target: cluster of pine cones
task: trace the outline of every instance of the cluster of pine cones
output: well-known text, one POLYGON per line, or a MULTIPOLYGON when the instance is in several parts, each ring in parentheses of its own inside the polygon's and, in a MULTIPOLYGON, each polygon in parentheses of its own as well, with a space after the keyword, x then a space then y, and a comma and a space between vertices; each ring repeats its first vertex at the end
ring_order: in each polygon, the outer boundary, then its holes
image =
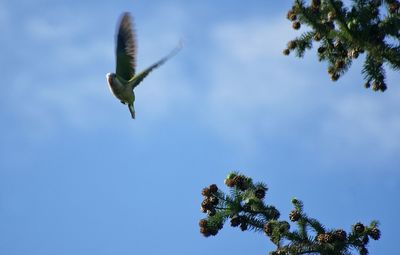
POLYGON ((203 213, 207 213, 210 217, 211 216, 215 215, 216 211, 215 206, 217 206, 219 202, 219 200, 217 196, 216 196, 218 189, 217 185, 213 184, 208 187, 207 187, 202 190, 202 194, 204 198, 201 204, 201 210, 203 213))
MULTIPOLYGON (((212 184, 202 190, 201 194, 202 194, 204 198, 201 204, 201 211, 208 214, 208 216, 214 216, 216 213, 216 208, 214 208, 218 205, 219 201, 219 200, 217 196, 218 189, 217 185, 213 184, 212 184)), ((201 219, 199 222, 200 229, 200 233, 202 234, 206 237, 211 236, 209 235, 215 236, 222 227, 222 225, 220 226, 213 226, 205 219, 201 219)))

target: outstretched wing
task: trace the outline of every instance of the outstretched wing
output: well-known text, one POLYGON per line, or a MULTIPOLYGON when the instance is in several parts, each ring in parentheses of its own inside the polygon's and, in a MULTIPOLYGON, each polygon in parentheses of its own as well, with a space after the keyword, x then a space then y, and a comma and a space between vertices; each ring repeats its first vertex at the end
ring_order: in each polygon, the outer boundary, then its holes
POLYGON ((118 30, 118 33, 116 39, 116 75, 128 81, 133 77, 135 73, 136 59, 136 37, 133 28, 130 14, 125 12, 122 16, 118 30))
POLYGON ((176 48, 172 50, 169 54, 140 73, 135 76, 133 82, 133 88, 134 88, 141 83, 141 82, 149 73, 163 64, 168 60, 174 56, 182 49, 183 45, 181 42, 176 48))

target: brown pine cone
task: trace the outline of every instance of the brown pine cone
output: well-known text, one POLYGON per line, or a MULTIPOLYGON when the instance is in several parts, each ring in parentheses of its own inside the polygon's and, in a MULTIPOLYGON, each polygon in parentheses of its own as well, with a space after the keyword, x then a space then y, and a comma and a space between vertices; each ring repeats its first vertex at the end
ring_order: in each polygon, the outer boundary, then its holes
POLYGON ((346 241, 347 237, 347 235, 345 231, 341 229, 339 229, 332 232, 333 236, 336 241, 342 242, 346 241))
POLYGON ((294 222, 298 221, 301 216, 300 212, 296 210, 292 210, 294 211, 291 211, 289 215, 289 219, 293 222, 294 222))
POLYGON ((242 231, 246 231, 248 228, 248 223, 247 222, 243 222, 240 224, 240 228, 242 231))
POLYGON ((368 249, 367 251, 366 247, 362 246, 364 247, 361 247, 359 251, 360 253, 360 255, 367 255, 368 253, 368 249))
POLYGON ((204 197, 209 197, 211 194, 211 192, 209 188, 203 188, 203 189, 201 193, 204 197))
POLYGON ((200 229, 201 228, 206 228, 207 227, 207 223, 208 223, 206 219, 201 219, 199 222, 200 229))
POLYGON ((202 228, 201 226, 200 231, 200 233, 205 237, 209 237, 211 234, 209 230, 207 229, 209 228, 202 228))
POLYGON ((210 208, 207 212, 208 216, 212 217, 213 216, 217 213, 216 212, 215 208, 210 208))
POLYGON ((317 236, 317 241, 321 243, 324 243, 325 241, 325 234, 323 233, 319 234, 317 236))
POLYGON ((226 186, 231 187, 231 188, 234 187, 235 183, 234 179, 226 179, 225 182, 226 186))
POLYGON ((297 45, 296 41, 289 41, 287 45, 288 49, 295 49, 297 45))
POLYGON ((266 192, 264 188, 257 188, 255 192, 255 197, 259 199, 263 199, 265 196, 266 192))
POLYGON ((398 11, 399 7, 399 3, 396 1, 394 2, 389 4, 389 12, 392 14, 396 13, 398 11))
POLYGON ((210 235, 214 236, 217 235, 218 231, 218 229, 209 229, 209 231, 210 235))
POLYGON ((209 199, 210 203, 214 206, 218 205, 219 201, 220 200, 216 197, 210 197, 209 199))
POLYGON ((286 48, 286 49, 283 50, 283 54, 286 56, 290 54, 290 50, 286 48))
POLYGON ((271 222, 267 222, 264 226, 263 228, 265 233, 266 233, 267 236, 271 236, 273 232, 272 222, 271 224, 271 222))
POLYGON ((205 208, 207 210, 213 207, 208 198, 206 198, 202 201, 201 206, 201 208, 205 208))
POLYGON ((335 65, 337 69, 342 69, 344 67, 345 63, 343 60, 340 60, 336 61, 335 65))
POLYGON ((300 22, 296 21, 295 20, 292 24, 292 28, 296 30, 300 29, 301 25, 300 22))
POLYGON ((236 227, 240 225, 241 221, 241 216, 235 215, 231 218, 230 222, 232 227, 236 227))
POLYGON ((379 229, 375 227, 373 228, 368 231, 368 235, 373 239, 375 240, 379 240, 381 235, 381 233, 379 229))
POLYGON ((359 222, 360 223, 356 223, 353 227, 353 231, 359 234, 362 234, 364 232, 365 228, 363 224, 359 222))
POLYGON ((218 191, 218 188, 216 184, 211 184, 209 187, 210 192, 214 194, 218 191))

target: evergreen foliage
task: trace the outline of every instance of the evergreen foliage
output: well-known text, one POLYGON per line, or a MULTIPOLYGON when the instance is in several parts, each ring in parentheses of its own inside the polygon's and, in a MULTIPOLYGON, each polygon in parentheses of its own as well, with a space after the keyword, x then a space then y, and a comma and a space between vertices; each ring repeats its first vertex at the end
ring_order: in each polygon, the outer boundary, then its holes
POLYGON ((394 70, 400 70, 400 17, 399 10, 400 4, 398 0, 352 0, 352 5, 348 8, 344 6, 341 0, 312 0, 310 4, 302 0, 295 0, 293 6, 287 13, 287 17, 292 23, 292 27, 297 30, 303 25, 310 27, 311 29, 288 43, 287 48, 283 51, 283 55, 289 55, 293 50, 298 57, 303 57, 306 50, 311 49, 314 41, 319 43, 317 52, 319 61, 328 61, 328 72, 332 81, 337 81, 350 67, 354 59, 358 58, 360 54, 366 54, 362 72, 366 82, 364 86, 368 88, 372 87, 374 91, 386 91, 384 63, 394 70))
POLYGON ((368 254, 367 246, 369 239, 378 240, 380 237, 380 231, 378 227, 378 222, 373 221, 367 226, 359 222, 353 225, 351 230, 348 233, 341 229, 328 229, 317 220, 306 215, 303 209, 303 203, 299 200, 295 198, 291 200, 294 208, 289 215, 289 219, 296 228, 291 230, 292 226, 288 221, 280 220, 280 212, 273 206, 264 204, 264 199, 268 188, 264 183, 258 182, 254 183, 252 179, 236 172, 229 174, 225 180, 225 184, 230 190, 229 195, 223 192, 214 184, 207 187, 202 190, 202 194, 205 198, 201 204, 201 212, 208 214, 206 218, 200 220, 199 224, 201 233, 206 237, 215 236, 223 227, 225 222, 229 220, 231 227, 238 227, 243 231, 251 230, 264 233, 276 247, 275 251, 270 251, 270 255, 290 255, 309 254, 332 255, 350 255, 355 250, 361 255, 368 254))

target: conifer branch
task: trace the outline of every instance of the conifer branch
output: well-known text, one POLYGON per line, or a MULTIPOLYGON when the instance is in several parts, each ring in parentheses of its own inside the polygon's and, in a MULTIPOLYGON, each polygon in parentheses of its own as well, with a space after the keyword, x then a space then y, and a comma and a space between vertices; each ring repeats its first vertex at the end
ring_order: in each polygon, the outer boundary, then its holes
POLYGON ((370 239, 378 240, 381 234, 378 225, 378 221, 373 221, 367 226, 359 222, 353 225, 351 230, 348 235, 343 229, 327 229, 316 219, 308 217, 303 210, 303 203, 299 200, 295 198, 291 200, 294 208, 289 215, 289 220, 297 225, 297 229, 291 230, 291 224, 287 221, 279 220, 280 213, 274 206, 266 205, 264 201, 266 193, 268 189, 266 185, 262 183, 253 183, 252 179, 236 172, 229 174, 225 180, 225 184, 230 190, 231 195, 227 195, 220 190, 215 183, 201 190, 204 199, 201 205, 201 212, 207 213, 207 217, 200 220, 199 224, 201 233, 206 237, 217 235, 219 231, 223 228, 224 223, 229 219, 231 227, 238 227, 243 231, 250 231, 263 232, 270 240, 276 246, 275 250, 271 251, 269 255, 294 255, 307 254, 330 255, 350 255, 354 249, 361 255, 368 255, 367 245, 370 239))
POLYGON ((351 67, 352 61, 365 52, 367 56, 363 66, 363 72, 366 88, 372 87, 374 91, 385 91, 387 87, 385 80, 385 74, 384 63, 394 70, 400 70, 400 15, 399 10, 400 4, 398 0, 353 0, 350 10, 344 7, 342 0, 311 0, 308 6, 304 0, 295 0, 292 7, 287 13, 287 17, 292 23, 292 27, 297 30, 303 25, 310 27, 312 31, 307 31, 287 44, 287 48, 283 51, 284 55, 288 55, 294 50, 297 57, 303 57, 306 50, 311 49, 314 41, 319 43, 318 56, 319 61, 328 61, 328 73, 333 81, 337 81, 351 67), (380 13, 386 7, 386 14, 380 13))

